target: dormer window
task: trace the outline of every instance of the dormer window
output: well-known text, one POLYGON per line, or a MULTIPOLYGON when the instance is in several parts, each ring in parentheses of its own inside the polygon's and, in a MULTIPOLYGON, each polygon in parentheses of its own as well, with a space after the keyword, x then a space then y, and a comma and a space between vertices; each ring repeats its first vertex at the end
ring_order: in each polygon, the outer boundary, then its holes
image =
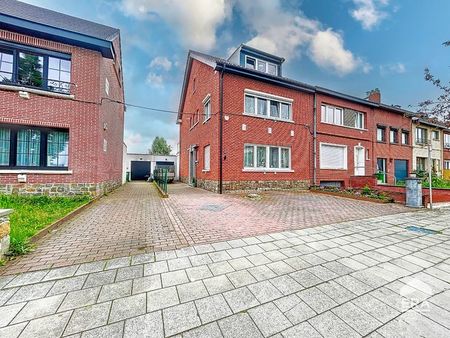
POLYGON ((248 68, 260 71, 261 72, 268 73, 268 74, 277 76, 278 74, 277 69, 278 69, 277 65, 272 63, 248 56, 245 56, 245 67, 248 68))

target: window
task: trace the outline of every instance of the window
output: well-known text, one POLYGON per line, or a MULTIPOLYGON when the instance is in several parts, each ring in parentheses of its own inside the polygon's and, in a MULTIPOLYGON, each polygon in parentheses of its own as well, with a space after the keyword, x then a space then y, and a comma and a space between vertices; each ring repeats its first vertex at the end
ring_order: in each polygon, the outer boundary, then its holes
POLYGON ((274 96, 266 95, 267 97, 245 94, 245 106, 244 108, 245 114, 260 116, 278 120, 284 120, 291 121, 291 103, 283 102, 281 100, 272 98, 274 96))
POLYGON ((345 108, 345 109, 328 105, 321 105, 321 122, 326 123, 360 129, 364 129, 364 113, 360 112, 350 109, 345 108))
POLYGON ((69 136, 67 132, 55 131, 50 131, 47 136, 47 166, 52 167, 68 167, 68 138, 69 136))
POLYGON ((246 68, 256 69, 256 59, 246 56, 246 68))
POLYGON ((210 145, 208 145, 204 147, 204 170, 206 171, 210 171, 210 145))
POLYGON ((419 171, 424 171, 426 170, 426 166, 427 158, 421 157, 417 157, 416 160, 416 170, 419 171))
POLYGON ((254 166, 254 146, 246 146, 248 145, 244 146, 244 167, 247 168, 253 168, 254 166))
POLYGON ((42 50, 42 52, 38 49, 25 46, 15 47, 17 46, 11 46, 5 42, 0 49, 0 82, 6 82, 10 84, 17 84, 23 86, 37 87, 42 89, 66 94, 70 94, 71 66, 70 55, 42 50))
POLYGON ((385 127, 379 126, 377 128, 377 141, 380 142, 385 142, 385 127))
POLYGON ((450 148, 450 134, 444 134, 444 148, 450 148))
POLYGON ((204 122, 208 120, 211 116, 211 106, 210 95, 208 95, 206 99, 204 101, 204 122))
POLYGON ((440 132, 437 130, 433 130, 432 133, 432 139, 435 141, 439 141, 440 139, 440 132))
POLYGON ((278 68, 277 65, 272 63, 248 56, 245 56, 245 67, 248 68, 260 71, 261 72, 267 73, 271 75, 278 75, 277 73, 278 68))
POLYGON ((43 76, 43 57, 31 54, 19 52, 18 73, 18 82, 23 85, 26 85, 36 87, 41 87, 44 85, 43 76))
MULTIPOLYGON (((48 57, 48 86, 50 90, 60 92, 68 93, 70 89, 70 69, 71 65, 70 61, 53 57, 48 57)), ((109 94, 109 83, 106 78, 105 85, 105 89, 108 96, 109 94)))
POLYGON ((343 145, 320 144, 320 169, 338 169, 347 170, 347 147, 343 145))
POLYGON ((13 53, 11 52, 1 51, 0 49, 0 82, 8 82, 12 80, 13 76, 13 53))
POLYGON ((244 168, 251 169, 257 168, 265 170, 284 169, 290 169, 290 148, 286 147, 271 146, 257 145, 244 145, 244 168), (256 159, 254 155, 256 151, 256 159))
POLYGON ((408 145, 409 143, 409 132, 405 131, 402 131, 402 144, 404 145, 408 145))
POLYGON ((450 160, 445 160, 444 163, 444 170, 450 170, 450 160))
POLYGON ((0 127, 0 166, 10 168, 25 168, 38 169, 50 167, 53 169, 68 168, 68 156, 69 134, 67 130, 53 130, 45 128, 41 128, 24 126, 9 126, 5 125, 0 127))
POLYGON ((105 92, 107 95, 108 97, 109 95, 110 85, 108 80, 109 79, 105 78, 105 92))
POLYGON ((11 144, 10 131, 9 129, 1 128, 0 129, 0 166, 2 166, 9 165, 10 159, 10 148, 11 144))
POLYGON ((394 128, 390 128, 390 143, 394 143, 394 144, 398 143, 398 130, 394 128))
POLYGON ((427 129, 417 127, 416 130, 416 143, 419 144, 426 144, 427 142, 428 137, 427 136, 427 129))

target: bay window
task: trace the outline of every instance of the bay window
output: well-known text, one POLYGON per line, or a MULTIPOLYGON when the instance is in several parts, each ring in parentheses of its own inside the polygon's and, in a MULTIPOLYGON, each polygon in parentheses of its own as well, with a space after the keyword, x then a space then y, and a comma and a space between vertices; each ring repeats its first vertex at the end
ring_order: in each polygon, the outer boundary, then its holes
POLYGON ((292 121, 291 110, 292 104, 290 99, 284 99, 274 95, 267 94, 261 93, 257 93, 253 94, 253 92, 249 90, 252 94, 245 94, 244 107, 244 114, 262 117, 270 119, 288 121, 292 121))
POLYGON ((244 169, 258 169, 263 171, 268 170, 272 171, 274 170, 287 169, 291 169, 291 151, 289 147, 272 146, 264 145, 253 145, 249 144, 244 146, 244 169))
POLYGON ((70 94, 71 68, 71 62, 70 55, 58 52, 44 50, 37 48, 6 42, 0 42, 0 83, 12 85, 16 85, 33 87, 65 94, 70 94))
POLYGON ((67 169, 68 165, 68 155, 69 135, 68 130, 60 129, 52 129, 27 126, 7 125, 2 125, 0 128, 0 167, 8 169, 43 169, 50 168, 56 170, 67 169))

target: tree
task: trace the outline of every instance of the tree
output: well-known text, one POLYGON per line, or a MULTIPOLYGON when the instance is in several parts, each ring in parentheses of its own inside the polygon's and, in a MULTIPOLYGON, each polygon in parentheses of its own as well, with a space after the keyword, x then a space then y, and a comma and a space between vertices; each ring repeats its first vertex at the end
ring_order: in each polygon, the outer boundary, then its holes
MULTIPOLYGON (((428 117, 436 119, 441 121, 450 122, 450 81, 447 83, 443 83, 440 79, 435 77, 431 72, 429 68, 425 68, 424 72, 424 76, 425 80, 431 83, 441 91, 440 95, 436 99, 432 100, 430 99, 420 102, 418 111, 428 115, 428 117)), ((450 47, 450 41, 447 41, 442 44, 446 47, 450 47)))
POLYGON ((150 148, 150 153, 154 155, 170 155, 172 150, 172 146, 168 145, 166 140, 162 137, 157 136, 153 141, 151 149, 150 148))

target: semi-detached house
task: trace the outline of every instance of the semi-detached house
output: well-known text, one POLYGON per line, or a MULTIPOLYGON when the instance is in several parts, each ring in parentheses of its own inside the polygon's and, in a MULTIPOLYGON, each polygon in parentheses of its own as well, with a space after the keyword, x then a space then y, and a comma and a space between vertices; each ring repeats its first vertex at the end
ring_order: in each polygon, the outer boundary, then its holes
POLYGON ((0 11, 0 133, 0 191, 10 193, 64 195, 80 194, 99 195, 121 184, 124 112, 120 33, 118 29, 98 24, 13 0, 2 0, 0 11))
POLYGON ((180 179, 212 191, 260 189, 305 188, 313 185, 350 187, 352 181, 370 177, 379 172, 379 183, 393 183, 406 177, 412 170, 412 113, 399 107, 382 104, 379 90, 372 90, 366 100, 283 77, 283 58, 247 46, 242 44, 227 60, 192 51, 188 54, 179 110, 178 122, 180 126, 180 179))

